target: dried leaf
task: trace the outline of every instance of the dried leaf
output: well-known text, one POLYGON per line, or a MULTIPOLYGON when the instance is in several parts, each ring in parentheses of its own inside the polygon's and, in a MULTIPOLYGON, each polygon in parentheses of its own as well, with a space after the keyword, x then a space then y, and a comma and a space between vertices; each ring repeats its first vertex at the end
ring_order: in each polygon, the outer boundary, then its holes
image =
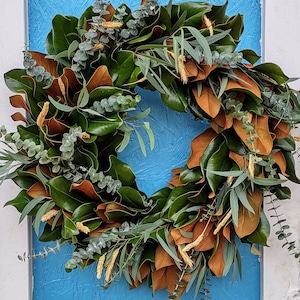
POLYGON ((187 164, 188 168, 191 168, 199 166, 201 162, 201 159, 205 150, 209 144, 217 135, 215 131, 210 128, 205 131, 192 140, 191 145, 191 154, 187 161, 187 164))
POLYGON ((279 121, 274 119, 270 119, 269 121, 270 125, 270 131, 274 133, 276 137, 276 139, 283 139, 287 137, 290 134, 291 128, 288 123, 282 122, 284 121, 279 122, 279 121))
POLYGON ((199 68, 198 69, 198 73, 196 77, 191 81, 195 82, 198 81, 202 81, 206 79, 210 74, 211 72, 217 68, 217 66, 214 62, 211 66, 205 64, 201 64, 199 68))
POLYGON ((255 213, 254 214, 252 213, 246 208, 241 204, 239 204, 238 219, 238 226, 234 225, 234 227, 235 231, 239 238, 242 238, 249 235, 256 230, 260 220, 260 211, 262 203, 263 197, 262 193, 258 191, 254 190, 251 194, 247 194, 247 198, 249 203, 253 209, 255 213))
POLYGON ((272 154, 272 158, 273 158, 280 169, 280 170, 282 174, 283 175, 287 177, 289 176, 286 172, 287 167, 287 163, 285 158, 282 152, 281 151, 277 151, 279 152, 276 152, 272 154))
POLYGON ((90 198, 96 201, 101 201, 101 199, 100 195, 98 195, 94 188, 93 184, 88 180, 84 180, 79 184, 73 183, 71 186, 71 190, 78 190, 82 192, 90 198))
POLYGON ((29 110, 23 97, 24 96, 18 95, 14 95, 9 97, 11 106, 15 107, 16 108, 21 108, 30 113, 30 110, 29 110))
POLYGON ((27 119, 19 112, 17 112, 12 115, 11 116, 12 120, 15 121, 21 121, 27 124, 27 119))
POLYGON ((246 145, 249 149, 252 149, 254 144, 254 149, 259 150, 259 155, 267 155, 272 151, 273 147, 273 140, 271 135, 269 131, 268 120, 269 119, 267 115, 262 115, 264 116, 255 116, 255 119, 251 121, 254 123, 254 131, 252 134, 258 134, 258 138, 252 143, 248 143, 248 139, 252 136, 246 132, 247 131, 242 128, 242 121, 235 119, 233 125, 234 129, 238 135, 246 145))
POLYGON ((204 85, 203 84, 202 90, 200 95, 198 95, 198 90, 195 86, 192 90, 193 93, 196 100, 196 101, 201 109, 211 117, 214 118, 217 116, 220 110, 221 106, 221 104, 217 97, 215 96, 210 88, 204 85))
POLYGON ((58 64, 57 61, 50 59, 46 58, 46 54, 40 53, 41 52, 30 51, 33 60, 34 59, 36 62, 36 66, 43 66, 47 72, 49 72, 52 76, 57 77, 59 76, 57 72, 57 68, 58 64))
POLYGON ((49 197, 49 193, 48 192, 45 188, 43 184, 40 182, 36 182, 27 190, 27 194, 33 198, 36 198, 41 196, 48 197, 49 197))
POLYGON ((210 124, 215 131, 219 133, 226 129, 232 128, 233 122, 232 114, 227 115, 223 110, 220 110, 217 116, 211 121, 210 120, 210 124))
POLYGON ((166 268, 162 268, 164 269, 155 270, 153 271, 151 275, 152 275, 152 288, 155 293, 157 291, 163 289, 167 287, 166 272, 166 268))
POLYGON ((245 160, 244 156, 238 154, 232 151, 230 151, 229 154, 229 158, 230 158, 238 165, 240 169, 243 169, 245 166, 245 160))
POLYGON ((159 244, 156 249, 155 256, 155 269, 158 270, 164 268, 168 266, 171 266, 175 264, 173 259, 163 248, 160 244, 159 244))
POLYGON ((198 222, 195 226, 193 232, 193 241, 195 241, 203 232, 206 226, 207 226, 202 241, 196 246, 193 248, 197 251, 206 251, 214 248, 215 243, 216 241, 216 237, 213 233, 213 231, 214 223, 211 222, 207 225, 207 221, 201 221, 203 222, 198 222))
POLYGON ((208 265, 211 271, 218 277, 224 276, 223 275, 224 270, 225 266, 225 263, 223 254, 224 242, 224 238, 221 234, 219 237, 219 242, 217 248, 208 262, 208 265))
POLYGON ((46 121, 46 124, 48 128, 48 133, 51 135, 58 134, 62 134, 68 131, 69 130, 68 126, 54 118, 55 117, 52 117, 46 121))
POLYGON ((107 66, 103 65, 98 67, 91 77, 86 86, 89 92, 100 86, 112 86, 113 84, 113 82, 108 70, 107 66))
POLYGON ((184 66, 185 66, 186 73, 188 77, 193 77, 197 76, 198 72, 198 68, 194 61, 195 60, 189 59, 185 62, 184 66))
POLYGON ((223 232, 222 232, 224 237, 230 242, 231 242, 231 233, 230 226, 228 225, 223 228, 223 232))
POLYGON ((244 89, 248 90, 258 97, 259 98, 261 98, 261 93, 259 88, 253 79, 240 70, 238 69, 232 69, 232 70, 239 79, 238 81, 232 80, 228 80, 228 82, 225 90, 238 89, 244 89))

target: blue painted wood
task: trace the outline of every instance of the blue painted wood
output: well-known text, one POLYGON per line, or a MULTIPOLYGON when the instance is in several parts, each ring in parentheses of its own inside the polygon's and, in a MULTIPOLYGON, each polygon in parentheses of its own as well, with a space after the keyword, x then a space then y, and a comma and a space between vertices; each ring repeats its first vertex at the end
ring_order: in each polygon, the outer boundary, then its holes
MULTIPOLYGON (((133 138, 128 148, 119 157, 129 163, 136 173, 139 187, 149 195, 158 189, 164 186, 171 176, 170 170, 183 165, 189 153, 189 144, 191 140, 208 126, 206 122, 194 121, 191 115, 171 111, 164 106, 156 93, 142 91, 143 100, 138 110, 143 110, 151 106, 152 110, 151 114, 148 118, 156 138, 156 145, 154 151, 149 151, 145 159, 139 148, 137 140, 133 138)), ((127 283, 122 279, 107 290, 100 289, 101 282, 95 278, 96 266, 92 265, 84 270, 76 270, 70 273, 64 271, 64 263, 70 258, 72 246, 64 246, 58 256, 51 254, 44 260, 40 259, 33 262, 34 287, 33 300, 92 300, 96 299, 115 300, 123 299, 130 300, 146 300, 151 299, 160 300, 167 299, 167 291, 158 291, 153 297, 149 288, 144 285, 133 291, 129 290, 127 283)), ((259 300, 260 266, 257 257, 249 253, 249 246, 241 244, 239 248, 241 253, 243 264, 243 281, 235 278, 232 283, 231 272, 226 278, 217 278, 211 277, 209 283, 211 300, 259 300)), ((44 51, 44 44, 45 38, 51 27, 51 21, 53 16, 58 13, 65 15, 74 15, 79 16, 88 5, 92 4, 93 0, 29 0, 29 34, 31 50, 44 51)), ((245 29, 240 49, 250 48, 260 53, 260 35, 261 13, 260 0, 229 0, 228 15, 239 12, 245 15, 245 29)), ((34 235, 33 240, 33 248, 35 252, 42 250, 45 244, 39 242, 34 235)), ((125 1, 132 8, 136 8, 140 1, 125 1)), ((193 291, 181 297, 184 300, 193 299, 193 291)), ((223 0, 209 1, 214 4, 224 4, 223 0)), ((112 0, 112 4, 116 6, 120 4, 120 0, 112 0)), ((159 2, 166 5, 167 0, 159 2)))

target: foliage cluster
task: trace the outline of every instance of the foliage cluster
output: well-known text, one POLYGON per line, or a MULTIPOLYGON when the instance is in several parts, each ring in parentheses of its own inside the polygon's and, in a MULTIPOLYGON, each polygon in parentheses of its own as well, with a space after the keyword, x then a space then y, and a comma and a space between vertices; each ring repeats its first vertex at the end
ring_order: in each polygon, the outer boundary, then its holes
POLYGON ((76 246, 72 257, 65 265, 67 271, 97 262, 97 277, 101 277, 102 270, 106 269, 104 284, 105 288, 122 275, 134 289, 146 280, 154 292, 167 287, 171 299, 176 299, 195 286, 195 295, 199 292, 208 271, 217 276, 225 276, 232 266, 240 271, 241 261, 236 243, 237 238, 251 246, 266 245, 270 227, 263 208, 264 193, 268 193, 280 200, 290 198, 290 189, 282 185, 285 180, 300 182, 295 173, 293 157, 295 142, 290 133, 291 128, 300 121, 300 94, 288 87, 289 78, 273 63, 256 64, 259 58, 252 50, 235 51, 243 30, 243 16, 239 14, 230 17, 226 15, 227 4, 216 6, 202 2, 188 2, 159 6, 155 0, 145 1, 136 12, 123 4, 116 8, 102 0, 98 0, 79 17, 56 15, 52 22, 53 26, 46 40, 47 55, 31 51, 24 51, 24 68, 11 70, 5 74, 6 85, 16 94, 9 99, 12 106, 25 111, 25 116, 18 112, 11 116, 13 120, 23 122, 14 133, 8 133, 1 127, 2 140, 9 147, 1 152, 0 180, 11 179, 21 188, 20 193, 6 204, 16 207, 21 214, 20 222, 27 216, 32 216, 34 229, 39 234, 41 221, 46 225, 38 238, 42 241, 70 242, 76 246), (142 100, 135 87, 157 91, 165 105, 177 111, 191 113, 196 120, 207 119, 212 126, 191 141, 191 152, 184 166, 174 170, 168 186, 149 196, 139 189, 130 166, 118 159, 117 154, 125 148, 134 131, 145 154, 146 147, 138 128, 142 125, 149 137, 150 147, 154 147, 154 137, 149 123, 141 121, 151 110, 135 115, 128 115, 142 100))

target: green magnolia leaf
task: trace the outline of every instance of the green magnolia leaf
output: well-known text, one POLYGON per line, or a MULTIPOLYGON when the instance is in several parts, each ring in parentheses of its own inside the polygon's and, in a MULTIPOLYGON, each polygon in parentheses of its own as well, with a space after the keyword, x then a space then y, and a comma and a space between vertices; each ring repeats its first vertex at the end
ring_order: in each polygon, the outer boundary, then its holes
POLYGON ((10 90, 14 92, 21 93, 25 91, 28 93, 30 93, 33 91, 34 87, 31 81, 28 80, 27 77, 23 77, 27 75, 25 70, 23 69, 14 69, 4 74, 4 79, 7 86, 10 90))
POLYGON ((129 93, 128 92, 128 90, 125 90, 117 87, 111 86, 100 86, 91 91, 89 96, 90 98, 90 104, 92 104, 95 100, 99 101, 99 99, 108 98, 109 96, 116 95, 121 95, 125 92, 129 93))
POLYGON ((197 167, 197 168, 190 169, 186 167, 180 172, 180 181, 184 183, 189 182, 196 182, 200 180, 203 176, 203 175, 200 168, 197 167))
POLYGON ((231 167, 231 163, 229 159, 227 158, 228 156, 228 148, 225 141, 223 141, 220 145, 218 150, 214 153, 211 156, 208 160, 206 168, 206 177, 211 188, 214 193, 216 193, 217 189, 220 184, 225 179, 218 175, 217 175, 210 171, 226 171, 230 169, 231 167))
POLYGON ((129 165, 125 163, 120 160, 115 156, 111 155, 110 157, 109 155, 109 160, 110 166, 108 171, 107 174, 111 176, 115 179, 117 179, 121 181, 123 186, 128 186, 134 188, 136 188, 135 174, 129 165))
POLYGON ((185 112, 187 107, 187 101, 184 93, 182 87, 178 86, 175 82, 169 86, 169 92, 168 94, 164 93, 160 94, 161 98, 166 105, 170 108, 176 111, 183 112, 185 112))
POLYGON ((56 204, 58 206, 64 210, 70 212, 74 212, 76 208, 80 206, 82 203, 86 202, 85 200, 85 196, 79 192, 77 191, 70 191, 71 183, 67 180, 64 178, 60 176, 52 178, 53 179, 49 180, 48 185, 50 189, 50 194, 53 200, 56 204))
POLYGON ((52 225, 46 224, 45 224, 43 232, 40 236, 39 239, 39 241, 44 242, 56 241, 60 239, 61 237, 61 228, 59 227, 54 228, 52 231, 51 226, 52 225))
POLYGON ((127 207, 134 209, 139 209, 137 210, 143 209, 145 208, 143 200, 143 195, 137 190, 136 189, 129 186, 121 186, 123 187, 119 188, 118 192, 122 198, 121 200, 121 204, 127 207))
POLYGON ((9 205, 13 206, 20 212, 22 212, 26 206, 32 199, 26 192, 27 191, 21 190, 18 195, 13 199, 5 203, 4 206, 8 206, 9 205))
POLYGON ((80 41, 79 37, 77 37, 77 28, 78 20, 76 17, 72 16, 63 16, 58 14, 53 18, 52 23, 52 33, 53 47, 55 50, 57 54, 65 50, 67 50, 74 40, 80 41))
POLYGON ((243 54, 243 58, 245 59, 252 64, 255 64, 260 58, 260 56, 256 54, 257 53, 250 49, 244 49, 246 50, 242 50, 241 53, 243 54))
POLYGON ((274 188, 274 192, 276 196, 279 200, 283 200, 290 199, 291 197, 291 191, 289 187, 285 187, 280 185, 279 186, 275 186, 274 188))
POLYGON ((260 220, 259 224, 257 228, 252 234, 247 237, 247 240, 252 243, 258 244, 263 246, 267 246, 267 241, 270 234, 270 225, 268 219, 262 209, 260 212, 260 220))
POLYGON ((285 75, 279 66, 273 63, 264 63, 254 67, 253 70, 260 72, 265 74, 276 81, 279 85, 286 83, 289 78, 285 75))
POLYGON ((75 235, 79 234, 79 230, 77 228, 74 222, 64 214, 63 218, 64 220, 62 229, 61 234, 63 238, 67 240, 71 238, 75 235))
POLYGON ((72 215, 72 221, 76 223, 76 222, 80 222, 85 220, 93 218, 96 216, 95 211, 97 207, 98 203, 93 202, 89 202, 81 205, 75 209, 72 215))
POLYGON ((288 178, 291 181, 299 184, 300 183, 300 179, 297 176, 295 172, 295 163, 293 155, 291 152, 282 150, 282 152, 285 158, 287 165, 286 173, 289 175, 288 178))
POLYGON ((112 64, 109 70, 112 77, 114 78, 114 74, 116 77, 116 79, 114 83, 115 86, 119 86, 125 83, 130 77, 135 67, 134 60, 134 53, 131 51, 126 50, 122 50, 117 52, 115 64, 112 64))
POLYGON ((115 132, 123 123, 123 121, 120 116, 116 114, 117 115, 110 116, 110 118, 108 121, 105 117, 92 119, 89 123, 87 130, 88 133, 93 134, 97 136, 102 136, 115 132))
POLYGON ((38 128, 35 124, 33 125, 32 125, 25 127, 23 125, 19 125, 17 128, 19 135, 20 133, 20 137, 23 141, 27 139, 28 139, 32 141, 36 144, 38 145, 42 143, 41 142, 39 136, 39 132, 38 128))
POLYGON ((225 24, 220 26, 219 28, 223 28, 221 29, 225 30, 229 29, 230 30, 230 34, 233 38, 235 41, 239 41, 239 40, 244 28, 244 19, 243 15, 239 14, 236 14, 236 15, 228 19, 225 24))
POLYGON ((274 147, 278 147, 284 150, 289 151, 294 151, 295 149, 295 142, 294 138, 290 135, 289 134, 286 138, 282 139, 275 139, 273 143, 274 143, 274 147))

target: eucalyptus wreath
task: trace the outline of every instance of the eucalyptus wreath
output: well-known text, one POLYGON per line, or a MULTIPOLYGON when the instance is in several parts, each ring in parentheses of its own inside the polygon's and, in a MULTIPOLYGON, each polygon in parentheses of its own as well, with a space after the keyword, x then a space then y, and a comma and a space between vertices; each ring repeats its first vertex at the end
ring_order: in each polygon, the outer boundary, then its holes
MULTIPOLYGON (((24 68, 11 70, 4 75, 9 89, 16 93, 9 99, 13 107, 24 110, 25 114, 17 112, 11 118, 22 123, 15 132, 8 133, 3 125, 0 129, 2 141, 7 146, 1 153, 1 180, 12 179, 21 189, 18 195, 5 204, 15 206, 20 213, 20 222, 27 216, 33 216, 33 227, 42 242, 56 241, 60 244, 71 242, 74 246, 72 257, 64 264, 67 271, 97 263, 97 278, 106 270, 103 283, 105 288, 122 275, 133 289, 146 281, 154 292, 166 288, 171 299, 177 299, 194 286, 197 295, 208 271, 218 277, 226 275, 232 266, 238 270, 242 267, 236 239, 249 244, 253 252, 257 252, 255 245, 266 245, 270 230, 269 222, 264 212, 263 199, 267 196, 282 200, 290 197, 290 189, 282 184, 288 180, 299 183, 295 173, 293 154, 295 143, 290 131, 300 120, 300 94, 288 86, 289 79, 278 66, 272 63, 257 64, 259 57, 253 50, 235 51, 243 31, 243 16, 239 14, 230 17, 226 15, 227 2, 221 7, 202 2, 189 2, 159 6, 156 0, 143 1, 139 9, 132 11, 125 3, 116 8, 102 0, 98 0, 79 17, 56 15, 52 21, 52 28, 46 39, 47 54, 24 50, 24 68), (134 110, 142 99, 136 87, 157 91, 165 105, 176 111, 192 114, 196 120, 207 120, 211 126, 191 141, 191 151, 185 165, 172 171, 173 175, 167 186, 148 196, 140 190, 131 167, 118 158, 118 153, 128 146, 132 132, 136 134, 142 150, 146 155, 145 143, 138 129, 141 124, 149 136, 150 148, 154 148, 154 136, 149 123, 142 120, 150 113, 151 108, 134 115, 134 110)), ((281 227, 280 238, 286 239, 285 228, 281 227)))

